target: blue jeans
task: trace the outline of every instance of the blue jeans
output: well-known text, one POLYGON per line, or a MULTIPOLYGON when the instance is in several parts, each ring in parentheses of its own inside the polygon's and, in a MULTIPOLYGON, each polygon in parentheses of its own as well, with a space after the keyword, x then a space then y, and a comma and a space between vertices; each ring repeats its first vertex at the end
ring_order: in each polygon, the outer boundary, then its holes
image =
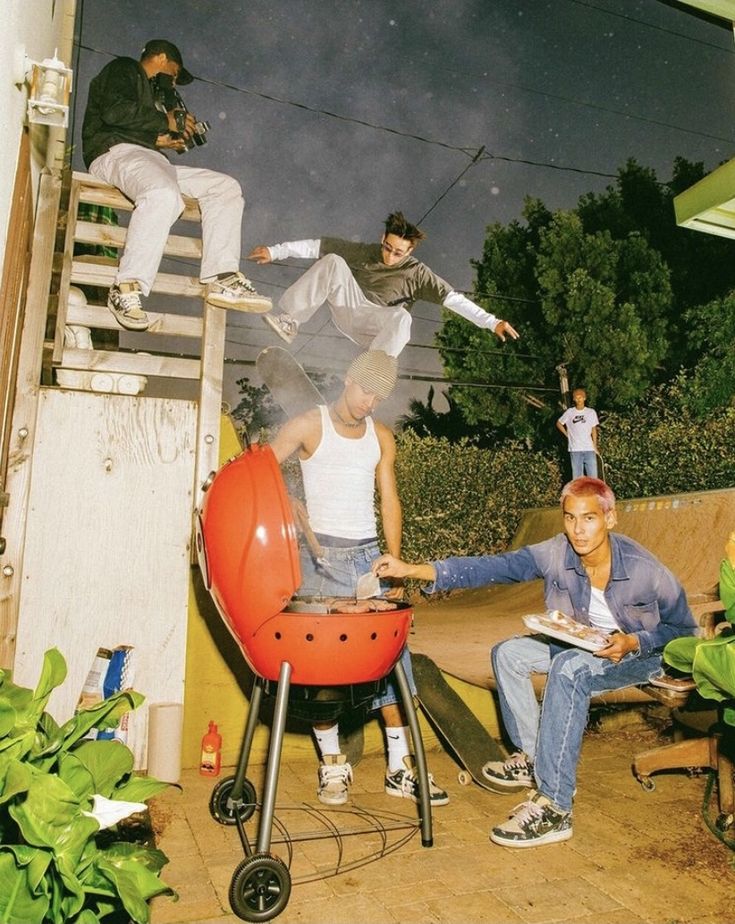
MULTIPOLYGON (((354 596, 358 577, 370 571, 372 563, 381 553, 376 540, 362 545, 347 547, 322 546, 324 559, 328 562, 329 568, 322 567, 314 558, 308 547, 302 546, 300 550, 300 560, 302 575, 302 583, 297 593, 301 596, 354 596)), ((372 699, 371 710, 378 710, 384 706, 395 704, 401 702, 399 693, 391 672, 387 679, 384 692, 372 699)), ((404 646, 400 659, 405 671, 412 695, 416 695, 416 690, 408 646, 404 646)), ((389 585, 382 585, 382 589, 387 590, 389 585)))
POLYGON ((593 450, 588 451, 582 451, 570 452, 570 459, 573 479, 586 475, 594 478, 598 478, 597 455, 593 450))
POLYGON ((589 711, 590 698, 594 695, 645 682, 661 673, 661 655, 656 653, 645 658, 630 652, 618 664, 584 650, 551 645, 540 636, 521 636, 506 640, 493 648, 491 654, 502 718, 506 731, 514 746, 524 751, 533 762, 537 789, 564 811, 571 811, 576 782, 576 770, 589 711), (538 704, 531 680, 532 673, 548 674, 542 705, 538 704))

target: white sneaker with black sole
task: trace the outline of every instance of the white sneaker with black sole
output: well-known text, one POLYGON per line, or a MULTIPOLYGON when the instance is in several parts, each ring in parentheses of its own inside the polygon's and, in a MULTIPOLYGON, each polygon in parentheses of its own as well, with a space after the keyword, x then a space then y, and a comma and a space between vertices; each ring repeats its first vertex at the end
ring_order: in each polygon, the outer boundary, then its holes
POLYGON ((140 284, 136 281, 115 283, 108 292, 107 306, 122 327, 132 331, 144 331, 150 326, 150 319, 142 309, 140 284))
MULTIPOLYGON (((403 758, 404 767, 392 772, 387 772, 385 779, 385 793, 391 796, 410 799, 415 803, 419 803, 419 780, 413 759, 410 755, 403 758)), ((436 785, 432 775, 428 774, 430 801, 431 806, 444 806, 450 801, 447 793, 436 785)))

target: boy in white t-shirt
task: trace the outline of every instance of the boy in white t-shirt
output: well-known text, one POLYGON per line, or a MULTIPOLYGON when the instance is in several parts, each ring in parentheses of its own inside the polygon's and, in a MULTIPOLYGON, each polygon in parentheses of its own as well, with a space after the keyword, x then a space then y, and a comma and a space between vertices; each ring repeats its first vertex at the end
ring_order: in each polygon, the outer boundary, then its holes
POLYGON ((597 479, 598 426, 599 422, 595 409, 585 406, 586 394, 585 389, 579 388, 572 392, 574 407, 568 408, 558 420, 556 426, 567 438, 573 479, 586 475, 597 479))

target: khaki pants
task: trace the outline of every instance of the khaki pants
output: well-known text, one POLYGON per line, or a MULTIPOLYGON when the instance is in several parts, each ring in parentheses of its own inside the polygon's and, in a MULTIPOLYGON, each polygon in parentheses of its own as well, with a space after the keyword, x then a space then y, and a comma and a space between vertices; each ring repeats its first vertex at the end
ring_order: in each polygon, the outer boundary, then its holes
POLYGON ((401 307, 388 307, 370 302, 357 284, 347 264, 341 256, 328 254, 315 262, 282 296, 279 303, 279 310, 294 318, 300 325, 308 321, 324 303, 328 305, 335 326, 351 340, 367 350, 382 350, 393 356, 398 356, 410 339, 411 316, 407 310, 401 307))
POLYGON ((162 257, 169 230, 184 209, 183 195, 198 199, 202 217, 202 255, 200 279, 206 282, 220 273, 234 272, 239 269, 241 250, 241 225, 244 203, 239 183, 227 175, 202 168, 171 164, 162 153, 133 144, 120 143, 93 161, 89 169, 90 174, 118 188, 135 203, 115 282, 138 281, 145 296, 149 294, 162 257))

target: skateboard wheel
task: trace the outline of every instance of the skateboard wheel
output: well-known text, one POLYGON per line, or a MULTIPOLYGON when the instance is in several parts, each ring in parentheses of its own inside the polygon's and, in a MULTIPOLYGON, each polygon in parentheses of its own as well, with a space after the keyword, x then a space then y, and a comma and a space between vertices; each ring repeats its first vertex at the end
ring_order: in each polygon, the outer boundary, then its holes
POLYGON ((458 773, 458 782, 463 786, 467 786, 472 782, 472 778, 470 774, 465 770, 460 770, 458 773))

